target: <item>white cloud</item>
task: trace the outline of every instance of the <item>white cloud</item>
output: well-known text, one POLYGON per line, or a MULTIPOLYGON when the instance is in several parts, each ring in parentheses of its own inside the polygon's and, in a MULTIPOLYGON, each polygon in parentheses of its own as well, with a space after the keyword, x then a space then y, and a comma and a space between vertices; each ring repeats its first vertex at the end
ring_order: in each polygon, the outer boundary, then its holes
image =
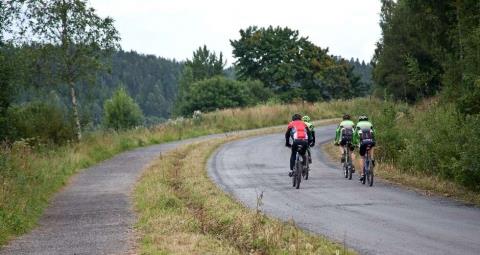
POLYGON ((301 35, 309 37, 312 42, 319 46, 330 49, 330 53, 348 58, 353 57, 368 61, 372 57, 376 42, 380 36, 380 30, 378 26, 380 4, 379 0, 299 0, 295 1, 277 0, 245 0, 241 1, 221 0, 113 0, 90 0, 91 5, 98 10, 100 15, 113 17, 122 37, 122 47, 126 50, 132 49, 139 52, 153 54, 169 58, 183 59, 191 57, 193 51, 205 43, 211 50, 222 51, 232 63, 230 39, 237 39, 239 35, 238 31, 251 25, 264 26, 272 25, 286 26, 300 31, 301 35))

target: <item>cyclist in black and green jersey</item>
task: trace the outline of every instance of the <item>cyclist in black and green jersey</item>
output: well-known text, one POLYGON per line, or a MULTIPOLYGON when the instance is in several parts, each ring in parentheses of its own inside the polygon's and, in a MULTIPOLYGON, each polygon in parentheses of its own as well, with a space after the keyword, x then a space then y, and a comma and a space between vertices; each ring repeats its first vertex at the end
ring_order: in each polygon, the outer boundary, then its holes
POLYGON ((342 121, 338 126, 336 130, 336 134, 334 144, 338 146, 339 145, 340 146, 341 162, 344 163, 345 158, 343 157, 344 151, 344 146, 350 143, 350 147, 351 159, 354 159, 353 154, 354 149, 353 142, 353 134, 355 127, 355 123, 351 120, 351 116, 349 114, 345 114, 342 121))
POLYGON ((360 180, 363 180, 364 176, 364 171, 363 167, 364 161, 368 146, 369 148, 370 146, 369 155, 372 160, 372 165, 375 166, 375 161, 373 157, 374 153, 374 147, 376 143, 375 140, 375 131, 372 124, 369 120, 367 116, 364 115, 359 117, 359 120, 356 126, 355 131, 353 137, 353 144, 359 147, 359 153, 362 158, 360 164, 361 168, 361 176, 360 180))
POLYGON ((309 144, 309 146, 307 150, 309 163, 312 163, 310 148, 310 147, 314 147, 315 143, 315 134, 314 125, 310 122, 311 120, 309 116, 306 115, 302 117, 302 120, 307 126, 310 131, 311 135, 311 139, 312 138, 309 144))

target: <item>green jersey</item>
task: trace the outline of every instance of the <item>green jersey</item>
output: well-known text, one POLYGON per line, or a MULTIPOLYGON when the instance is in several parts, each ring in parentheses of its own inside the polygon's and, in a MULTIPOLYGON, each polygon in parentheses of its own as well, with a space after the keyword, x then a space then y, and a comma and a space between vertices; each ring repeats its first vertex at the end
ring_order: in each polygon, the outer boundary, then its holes
POLYGON ((373 126, 371 122, 367 121, 361 121, 357 123, 353 137, 353 142, 355 145, 359 145, 360 141, 360 136, 362 132, 362 130, 371 130, 373 138, 375 135, 375 131, 373 126))
POLYGON ((341 136, 342 129, 347 128, 345 129, 350 129, 353 131, 355 128, 355 124, 353 121, 349 120, 343 120, 339 125, 336 130, 335 142, 340 144, 341 136))

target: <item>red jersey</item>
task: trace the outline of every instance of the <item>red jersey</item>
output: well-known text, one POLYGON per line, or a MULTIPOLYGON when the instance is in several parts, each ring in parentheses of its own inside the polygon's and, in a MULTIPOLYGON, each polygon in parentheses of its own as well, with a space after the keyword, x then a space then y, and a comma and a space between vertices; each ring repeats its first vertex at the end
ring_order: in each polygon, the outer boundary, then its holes
POLYGON ((299 120, 296 120, 289 123, 288 128, 293 139, 301 139, 308 140, 307 126, 306 125, 303 121, 299 120))

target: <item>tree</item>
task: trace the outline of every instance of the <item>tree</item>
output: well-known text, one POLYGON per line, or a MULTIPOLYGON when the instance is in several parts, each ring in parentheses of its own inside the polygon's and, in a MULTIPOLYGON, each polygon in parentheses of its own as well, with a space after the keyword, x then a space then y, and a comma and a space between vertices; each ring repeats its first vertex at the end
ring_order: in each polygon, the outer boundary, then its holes
POLYGON ((205 44, 203 47, 199 47, 194 53, 193 51, 193 56, 192 60, 187 60, 185 65, 191 68, 194 81, 197 81, 213 77, 213 76, 222 75, 223 73, 223 68, 226 64, 223 59, 223 54, 220 52, 219 56, 209 50, 205 44))
POLYGON ((142 123, 143 119, 143 114, 140 108, 128 94, 124 88, 119 88, 114 94, 111 99, 106 101, 104 105, 104 126, 107 128, 112 128, 116 130, 126 129, 131 128, 138 126, 142 123))
POLYGON ((348 76, 348 69, 343 60, 334 58, 328 55, 328 49, 323 49, 310 42, 307 37, 300 37, 298 31, 287 28, 275 27, 261 28, 253 26, 240 31, 241 39, 230 41, 234 49, 233 54, 237 59, 236 63, 239 79, 257 79, 263 82, 267 88, 271 89, 284 101, 291 101, 295 99, 300 99, 309 101, 328 100, 334 98, 349 98, 354 94, 352 84, 356 78, 348 76))
POLYGON ((105 67, 104 58, 111 50, 119 48, 119 35, 113 24, 113 18, 100 18, 93 8, 87 7, 87 1, 83 0, 25 0, 25 15, 27 21, 22 28, 22 35, 32 35, 25 42, 39 45, 43 53, 44 66, 48 68, 55 84, 67 84, 70 90, 72 108, 76 126, 77 139, 81 140, 81 130, 77 94, 75 86, 77 81, 90 79, 95 72, 105 67))
MULTIPOLYGON (((182 108, 182 114, 186 115, 190 115, 196 110, 200 110, 202 112, 234 107, 241 107, 253 104, 252 91, 251 92, 246 82, 237 81, 225 78, 226 77, 217 76, 212 78, 199 81, 193 83, 190 88, 190 92, 187 97, 182 108)), ((259 84, 253 84, 250 86, 256 86, 259 84)))

